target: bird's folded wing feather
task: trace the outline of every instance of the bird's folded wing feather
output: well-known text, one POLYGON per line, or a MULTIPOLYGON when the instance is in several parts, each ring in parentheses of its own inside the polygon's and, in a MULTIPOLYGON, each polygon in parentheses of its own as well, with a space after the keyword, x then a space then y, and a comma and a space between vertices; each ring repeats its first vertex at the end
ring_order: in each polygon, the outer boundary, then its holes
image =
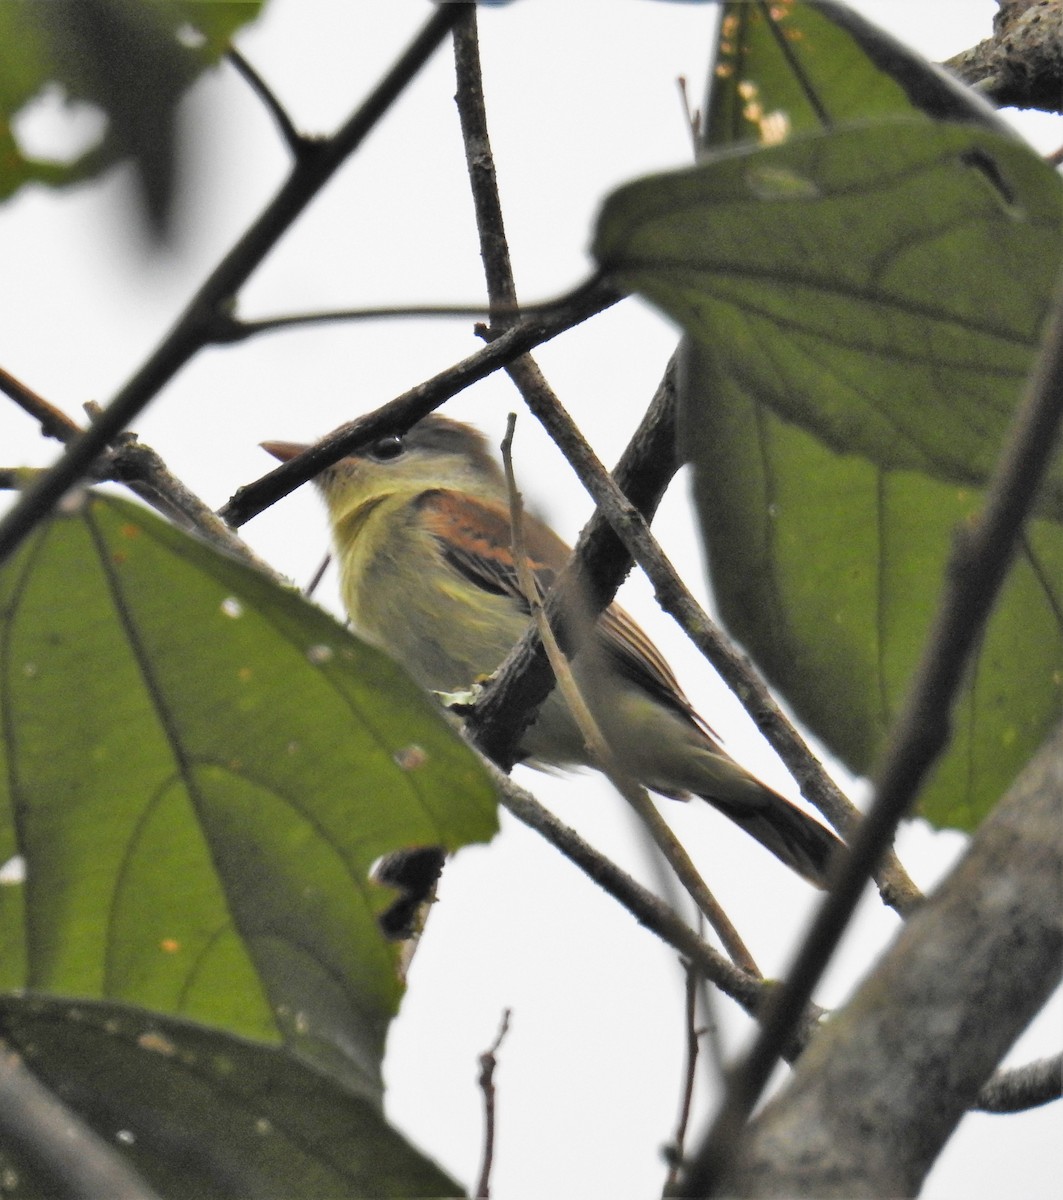
MULTIPOLYGON (((443 552, 451 566, 476 585, 495 594, 511 597, 526 613, 530 608, 521 588, 513 560, 511 515, 502 505, 451 491, 438 490, 425 493, 418 503, 426 528, 438 538, 443 552)), ((668 664, 644 632, 625 611, 613 603, 601 616, 598 626, 600 648, 619 675, 714 739, 719 740, 688 702, 668 664)), ((542 595, 547 592, 572 551, 554 532, 537 521, 527 520, 524 531, 529 563, 542 595)))

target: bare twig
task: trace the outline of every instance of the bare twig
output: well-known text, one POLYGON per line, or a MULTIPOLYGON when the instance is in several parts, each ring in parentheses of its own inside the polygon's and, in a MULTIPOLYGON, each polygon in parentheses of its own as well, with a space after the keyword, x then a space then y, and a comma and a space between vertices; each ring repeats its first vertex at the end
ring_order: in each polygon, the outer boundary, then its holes
POLYGON ((545 315, 523 319, 499 338, 453 366, 404 393, 375 410, 341 426, 304 452, 242 488, 218 511, 220 517, 237 528, 341 458, 381 435, 403 432, 454 395, 502 367, 512 357, 555 336, 619 301, 621 297, 595 280, 570 295, 564 304, 545 315))
POLYGON ((496 174, 487 125, 478 44, 476 5, 467 6, 454 31, 454 48, 457 83, 455 99, 459 115, 488 293, 491 307, 491 327, 494 334, 512 324, 512 311, 517 303, 517 295, 498 191, 496 174))
MULTIPOLYGON (((706 942, 670 907, 560 821, 530 794, 488 760, 484 761, 498 791, 500 803, 516 818, 540 834, 634 916, 636 920, 692 963, 701 974, 752 1016, 756 1016, 770 991, 770 985, 735 966, 719 951, 706 942)), ((815 1031, 825 1011, 813 1005, 808 1009, 801 1029, 793 1038, 788 1049, 789 1061, 797 1057, 815 1031)))
POLYGON ((62 411, 50 403, 4 369, 0 367, 0 389, 10 397, 19 407, 40 422, 42 435, 67 443, 80 436, 83 431, 80 426, 62 411))
POLYGON ((904 707, 895 724, 876 777, 876 798, 861 827, 783 987, 773 998, 765 1023, 742 1069, 733 1076, 724 1105, 699 1154, 695 1177, 703 1186, 729 1162, 741 1130, 775 1064, 779 1041, 786 1038, 792 1017, 802 1011, 848 923, 869 876, 950 735, 951 714, 969 656, 976 646, 1021 537, 1022 529, 1053 453, 1063 416, 1063 282, 1061 278, 1047 325, 1043 348, 993 474, 981 514, 958 532, 938 608, 904 707))
MULTIPOLYGON (((553 686, 553 678, 537 630, 531 625, 480 695, 467 725, 479 747, 495 761, 512 766, 520 737, 553 686)), ((577 596, 590 612, 599 612, 609 605, 632 564, 632 558, 603 513, 597 508, 580 536, 569 564, 561 571, 543 606, 550 624, 554 628, 577 596)), ((618 464, 614 475, 620 487, 646 516, 653 513, 675 471, 675 360, 670 363, 645 415, 618 464)))
POLYGON ((51 1193, 77 1200, 158 1200, 157 1193, 144 1182, 120 1155, 57 1098, 24 1064, 21 1056, 0 1040, 0 1134, 4 1143, 30 1164, 34 1175, 40 1175, 51 1193))
POLYGON ((226 53, 226 57, 255 93, 270 114, 285 144, 295 160, 307 154, 316 143, 315 139, 306 136, 299 132, 287 111, 277 97, 258 72, 235 46, 230 45, 226 53))
MULTIPOLYGON (((417 304, 374 306, 293 314, 254 319, 241 319, 230 313, 219 313, 212 329, 212 343, 217 344, 232 344, 263 334, 300 327, 381 319, 409 319, 426 317, 447 318, 481 317, 488 312, 488 304, 417 304)), ((565 306, 573 293, 569 291, 555 298, 521 306, 491 306, 491 312, 497 318, 550 314, 565 306)))
POLYGON ((230 305, 238 290, 332 175, 369 133, 446 36, 461 12, 453 5, 442 5, 436 10, 413 41, 364 102, 334 136, 314 145, 313 152, 297 159, 277 194, 206 280, 168 334, 121 389, 90 429, 71 443, 54 467, 24 493, 0 523, 0 562, 11 553, 39 520, 48 514, 64 493, 90 470, 94 460, 192 357, 212 340, 217 315, 230 305))
POLYGON ((667 1151, 669 1166, 663 1193, 666 1197, 675 1193, 683 1160, 686 1135, 691 1112, 699 1051, 699 1031, 697 1027, 697 1003, 699 978, 689 962, 684 962, 685 980, 685 1012, 686 1058, 683 1086, 675 1136, 667 1151))
POLYGON ((305 596, 309 598, 313 595, 320 583, 331 561, 331 553, 326 553, 320 565, 315 572, 306 586, 303 590, 305 596))
POLYGON ((488 1200, 490 1193, 490 1176, 493 1164, 496 1128, 496 1091, 494 1083, 494 1072, 497 1065, 497 1054, 509 1029, 512 1010, 506 1008, 503 1012, 499 1030, 491 1046, 479 1058, 480 1067, 479 1084, 484 1098, 485 1128, 482 1163, 475 1195, 478 1200, 488 1200))
POLYGON ((680 99, 687 127, 691 137, 693 150, 696 157, 701 143, 701 114, 699 110, 691 105, 688 92, 686 76, 680 75, 676 81, 680 99))
POLYGON ((522 501, 515 479, 512 462, 512 443, 516 417, 510 414, 502 447, 503 465, 509 492, 514 561, 521 587, 536 625, 561 695, 580 732, 592 761, 632 808, 683 886, 719 936, 733 962, 757 978, 761 974, 754 959, 730 920, 701 877, 685 849, 660 815, 643 787, 620 766, 575 680, 569 663, 543 613, 538 585, 530 568, 524 542, 522 501))
MULTIPOLYGON (((548 430, 621 540, 653 584, 658 601, 679 623, 742 702, 793 773, 804 794, 843 834, 850 835, 859 820, 859 813, 832 781, 778 706, 763 680, 698 604, 658 544, 641 514, 629 501, 594 454, 537 369, 522 358, 506 369, 518 386, 527 405, 548 430)), ((889 858, 877 872, 884 900, 905 912, 922 897, 893 856, 889 858)))

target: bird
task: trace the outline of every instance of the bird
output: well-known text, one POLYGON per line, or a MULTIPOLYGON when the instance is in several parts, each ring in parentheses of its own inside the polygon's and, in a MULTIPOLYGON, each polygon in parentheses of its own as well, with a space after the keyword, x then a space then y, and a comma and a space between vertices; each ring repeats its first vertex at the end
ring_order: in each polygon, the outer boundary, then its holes
MULTIPOLYGON (((437 694, 463 691, 496 670, 528 625, 530 606, 520 585, 513 552, 509 494, 505 477, 484 436, 472 426, 432 413, 401 434, 382 435, 321 472, 314 480, 327 506, 343 601, 355 632, 399 661, 421 686, 437 694)), ((650 790, 675 800, 701 797, 812 884, 825 889, 831 864, 843 844, 828 830, 733 759, 684 694, 668 663, 631 617, 615 602, 586 630, 572 659, 572 675, 621 769, 650 790)), ((594 765, 579 727, 555 687, 521 740, 520 755, 529 765, 552 770, 594 765)), ((545 523, 526 513, 521 519, 528 562, 543 595, 569 557, 570 547, 545 523)), ((261 446, 283 463, 308 448, 300 443, 272 441, 261 446)))

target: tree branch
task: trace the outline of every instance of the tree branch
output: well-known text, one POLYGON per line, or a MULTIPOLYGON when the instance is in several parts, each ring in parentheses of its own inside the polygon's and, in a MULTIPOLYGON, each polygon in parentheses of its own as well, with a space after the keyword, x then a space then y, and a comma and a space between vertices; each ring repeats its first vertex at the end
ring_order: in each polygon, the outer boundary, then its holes
POLYGON ((478 42, 476 4, 465 5, 463 14, 454 31, 454 46, 457 87, 455 97, 460 122, 488 294, 491 306, 491 327, 495 334, 512 323, 512 317, 500 317, 496 311, 500 308, 512 309, 517 303, 517 294, 497 184, 497 178, 487 125, 478 42))
POLYGON ((237 491, 217 514, 232 526, 240 526, 344 456, 382 435, 404 432, 452 396, 502 367, 509 359, 553 337, 618 302, 621 297, 593 278, 544 315, 522 319, 504 334, 469 357, 393 399, 377 409, 337 428, 304 452, 237 491))
MULTIPOLYGON (((774 986, 743 971, 701 938, 665 903, 562 823, 530 794, 488 760, 483 760, 496 785, 502 806, 524 824, 535 830, 632 914, 640 924, 655 934, 692 964, 700 974, 757 1019, 774 986)), ((819 1026, 824 1010, 810 1004, 784 1055, 790 1061, 799 1055, 819 1026)))
POLYGON ((961 80, 998 105, 1040 109, 1058 113, 1063 112, 1063 0, 998 0, 999 10, 994 19, 994 36, 947 60, 942 64, 961 80))
POLYGON ((1012 1113, 1027 1110, 1063 1098, 1063 1054, 1058 1054, 1020 1067, 1002 1071, 993 1076, 980 1091, 974 1109, 995 1113, 1012 1113))
POLYGON ((21 408, 40 423, 42 435, 52 437, 67 444, 83 434, 80 426, 64 412, 46 400, 4 369, 0 367, 0 389, 5 393, 21 408))
MULTIPOLYGON (((511 766, 520 737, 553 686, 553 678, 537 630, 531 625, 483 690, 467 723, 475 741, 490 758, 511 766)), ((605 512, 597 508, 578 539, 572 558, 560 574, 544 602, 544 612, 552 627, 559 630, 564 613, 577 595, 593 611, 602 611, 612 600, 634 561, 622 541, 618 538, 605 512)), ((613 473, 618 486, 646 516, 652 516, 676 470, 675 439, 675 362, 671 361, 645 415, 613 473)))
POLYGON ((235 46, 230 45, 226 53, 228 60, 257 96, 271 116, 283 141, 295 160, 312 152, 315 141, 299 132, 286 109, 258 72, 235 46))
POLYGON ((497 1064, 497 1054, 508 1031, 512 1011, 507 1007, 503 1013, 498 1033, 490 1047, 480 1055, 480 1073, 478 1081, 484 1100, 485 1125, 483 1153, 477 1186, 474 1193, 477 1200, 487 1200, 490 1195, 490 1179, 494 1156, 496 1120, 496 1090, 494 1082, 494 1074, 497 1064))
POLYGON ((334 136, 315 144, 313 153, 300 156, 275 196, 207 279, 168 334, 120 390, 89 430, 72 442, 53 468, 26 491, 0 523, 0 562, 12 552, 40 519, 48 514, 64 493, 90 470, 93 462, 191 357, 211 341, 217 316, 231 303, 238 290, 332 175, 369 133, 446 36, 461 13, 452 5, 441 5, 366 100, 334 136))
MULTIPOLYGON (((782 1090, 755 1121, 732 1174, 716 1182, 729 1196, 790 1196, 914 1196, 938 1154, 969 1107, 980 1099, 982 1083, 1063 977, 1063 929, 1058 918, 1063 901, 1063 725, 1042 748, 977 833, 962 861, 908 924, 850 1002, 826 1024, 782 1090)), ((705 1195, 713 1180, 701 1158, 688 1179, 688 1194, 705 1195)))

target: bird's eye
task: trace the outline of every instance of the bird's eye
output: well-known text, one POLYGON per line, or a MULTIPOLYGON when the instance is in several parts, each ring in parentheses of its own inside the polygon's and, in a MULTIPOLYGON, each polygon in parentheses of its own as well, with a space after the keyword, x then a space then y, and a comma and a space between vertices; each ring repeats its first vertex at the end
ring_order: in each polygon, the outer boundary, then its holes
POLYGON ((368 447, 368 454, 373 458, 379 461, 390 461, 402 455, 405 450, 405 440, 399 435, 388 435, 377 440, 368 447))

